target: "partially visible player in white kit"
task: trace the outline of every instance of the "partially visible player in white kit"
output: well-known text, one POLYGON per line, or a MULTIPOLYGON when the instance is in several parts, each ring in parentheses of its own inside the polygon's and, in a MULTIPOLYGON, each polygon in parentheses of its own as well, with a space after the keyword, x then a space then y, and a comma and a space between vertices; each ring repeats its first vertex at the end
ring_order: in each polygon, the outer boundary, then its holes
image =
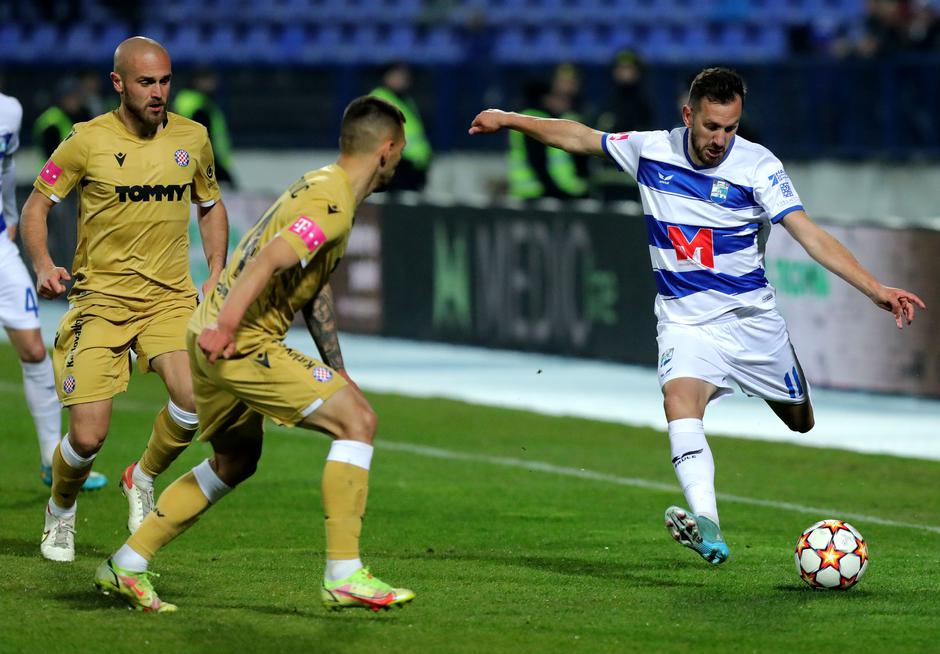
MULTIPOLYGON (((52 366, 41 337, 37 300, 32 281, 14 243, 19 214, 15 196, 15 170, 13 154, 18 149, 22 115, 22 107, 17 99, 0 93, 0 194, 2 201, 0 212, 0 320, 20 358, 27 401, 38 434, 41 463, 40 477, 46 485, 52 485, 51 464, 52 454, 61 438, 61 407, 56 394, 52 366)), ((108 482, 100 473, 94 473, 86 481, 82 488, 89 490, 101 488, 108 482)))
POLYGON ((654 309, 658 319, 659 377, 663 394, 673 464, 690 510, 674 506, 665 510, 666 525, 673 537, 716 566, 729 558, 729 549, 721 534, 714 485, 714 461, 702 428, 705 407, 732 391, 732 380, 748 395, 762 398, 792 431, 807 432, 815 425, 808 386, 775 303, 775 291, 764 274, 764 247, 772 225, 781 224, 812 258, 869 297, 878 306, 894 314, 898 328, 914 319, 915 305, 926 308, 918 296, 902 289, 886 287, 873 277, 838 240, 811 221, 780 161, 764 147, 736 136, 746 92, 742 77, 728 68, 706 68, 694 79, 682 116, 684 126, 668 131, 604 133, 565 119, 543 119, 495 110, 480 112, 471 125, 470 134, 489 133, 505 128, 517 130, 544 143, 574 153, 607 157, 638 181, 648 229, 648 244, 658 291, 654 309))

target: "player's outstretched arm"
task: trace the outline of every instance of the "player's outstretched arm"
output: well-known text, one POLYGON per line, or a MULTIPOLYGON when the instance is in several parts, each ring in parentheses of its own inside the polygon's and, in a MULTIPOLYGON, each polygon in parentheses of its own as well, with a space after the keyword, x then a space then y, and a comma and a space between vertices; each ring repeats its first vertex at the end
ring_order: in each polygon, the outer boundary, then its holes
POLYGON ((488 109, 478 114, 472 122, 469 131, 471 135, 493 133, 505 128, 516 130, 549 146, 558 148, 573 154, 601 156, 605 156, 602 144, 603 133, 578 122, 565 119, 543 118, 494 109, 488 109))
POLYGON ((228 358, 236 353, 235 334, 248 307, 255 301, 272 277, 278 273, 299 263, 300 258, 283 237, 278 236, 262 248, 260 252, 248 262, 228 293, 215 322, 204 328, 198 339, 198 344, 210 363, 214 363, 219 357, 228 358))
POLYGON ((227 253, 228 233, 229 228, 226 208, 221 200, 207 208, 199 206, 198 211, 198 221, 201 238, 209 270, 209 276, 202 288, 203 296, 207 295, 214 287, 225 266, 227 253))
POLYGON ((37 291, 42 298, 55 299, 67 289, 61 282, 71 280, 70 275, 66 269, 55 265, 48 251, 48 231, 47 218, 54 201, 34 189, 27 200, 21 214, 21 236, 37 277, 37 291))
POLYGON ((826 231, 814 223, 804 211, 794 211, 783 218, 783 225, 813 259, 869 297, 877 306, 893 314, 898 328, 903 328, 904 323, 911 324, 915 314, 915 305, 926 310, 925 303, 915 294, 903 289, 884 286, 860 264, 851 252, 839 241, 826 231))

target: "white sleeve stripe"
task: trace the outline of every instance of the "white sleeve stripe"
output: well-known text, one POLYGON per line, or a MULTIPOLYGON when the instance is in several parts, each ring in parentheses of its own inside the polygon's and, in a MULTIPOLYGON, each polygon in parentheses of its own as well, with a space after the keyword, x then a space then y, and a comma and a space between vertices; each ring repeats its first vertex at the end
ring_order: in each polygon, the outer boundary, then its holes
POLYGON ((211 201, 201 202, 198 203, 200 207, 206 208, 211 207, 218 202, 215 200, 209 200, 211 201))

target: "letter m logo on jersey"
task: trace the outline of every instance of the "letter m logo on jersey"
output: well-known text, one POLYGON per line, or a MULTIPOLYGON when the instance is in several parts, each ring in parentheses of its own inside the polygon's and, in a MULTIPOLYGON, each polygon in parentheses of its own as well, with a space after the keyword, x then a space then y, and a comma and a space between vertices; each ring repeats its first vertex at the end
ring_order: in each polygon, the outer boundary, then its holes
POLYGON ((668 229, 668 236, 675 249, 678 262, 687 261, 713 270, 715 266, 714 259, 713 230, 708 228, 698 228, 690 239, 685 234, 695 228, 685 227, 685 233, 680 226, 670 225, 668 229))

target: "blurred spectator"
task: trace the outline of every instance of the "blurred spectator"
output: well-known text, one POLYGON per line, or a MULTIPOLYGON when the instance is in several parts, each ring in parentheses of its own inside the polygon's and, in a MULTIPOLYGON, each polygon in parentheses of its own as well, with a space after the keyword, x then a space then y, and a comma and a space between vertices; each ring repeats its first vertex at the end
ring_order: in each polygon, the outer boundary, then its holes
MULTIPOLYGON (((509 192, 512 197, 523 199, 535 199, 545 197, 572 199, 585 197, 588 189, 586 181, 578 175, 575 163, 571 155, 562 150, 546 146, 515 131, 509 131, 508 174, 509 192)), ((559 91, 542 82, 532 82, 526 87, 527 107, 520 113, 543 118, 561 118, 570 112, 571 95, 559 91)))
POLYGON ((411 97, 412 77, 410 67, 405 62, 395 62, 387 67, 382 74, 382 84, 369 93, 390 102, 400 109, 406 118, 405 128, 406 145, 400 162, 389 190, 422 191, 426 185, 432 152, 416 101, 411 97))
POLYGON ((856 55, 867 58, 909 52, 924 52, 940 50, 940 23, 932 0, 867 0, 864 21, 860 33, 838 40, 833 44, 832 51, 836 56, 847 56, 856 55))
POLYGON ((214 98, 219 84, 216 72, 207 68, 199 68, 194 71, 190 80, 190 86, 178 92, 172 104, 172 111, 206 126, 215 157, 216 175, 218 182, 237 187, 232 168, 232 149, 226 118, 214 98))
POLYGON ((86 121, 92 118, 85 106, 85 93, 79 80, 73 77, 69 77, 60 81, 56 89, 56 100, 54 104, 39 115, 33 126, 33 143, 38 146, 43 154, 43 160, 49 157, 56 148, 70 133, 74 123, 86 121))
MULTIPOLYGON (((596 122, 596 128, 604 132, 645 131, 653 128, 653 114, 643 79, 644 69, 643 63, 638 54, 631 50, 622 50, 615 55, 611 70, 611 83, 607 100, 604 104, 596 122)), ((639 192, 635 181, 611 165, 607 165, 599 159, 593 159, 591 182, 594 191, 601 200, 639 200, 639 192)))
POLYGON ((597 129, 607 132, 634 131, 643 131, 651 129, 653 116, 644 81, 644 65, 638 54, 631 50, 622 50, 615 55, 611 71, 611 84, 608 98, 603 106, 596 122, 597 129))
MULTIPOLYGON (((558 117, 584 123, 587 122, 586 111, 583 105, 582 84, 581 72, 576 65, 570 62, 563 62, 555 67, 553 74, 550 91, 554 95, 561 95, 568 108, 558 117)), ((577 176, 585 180, 590 176, 591 157, 584 155, 569 155, 574 164, 577 176)))
POLYGON ((101 90, 101 82, 106 78, 98 73, 98 71, 89 69, 82 72, 79 77, 79 81, 82 88, 84 105, 87 115, 91 117, 97 116, 117 107, 117 104, 112 97, 107 101, 102 97, 101 90))

